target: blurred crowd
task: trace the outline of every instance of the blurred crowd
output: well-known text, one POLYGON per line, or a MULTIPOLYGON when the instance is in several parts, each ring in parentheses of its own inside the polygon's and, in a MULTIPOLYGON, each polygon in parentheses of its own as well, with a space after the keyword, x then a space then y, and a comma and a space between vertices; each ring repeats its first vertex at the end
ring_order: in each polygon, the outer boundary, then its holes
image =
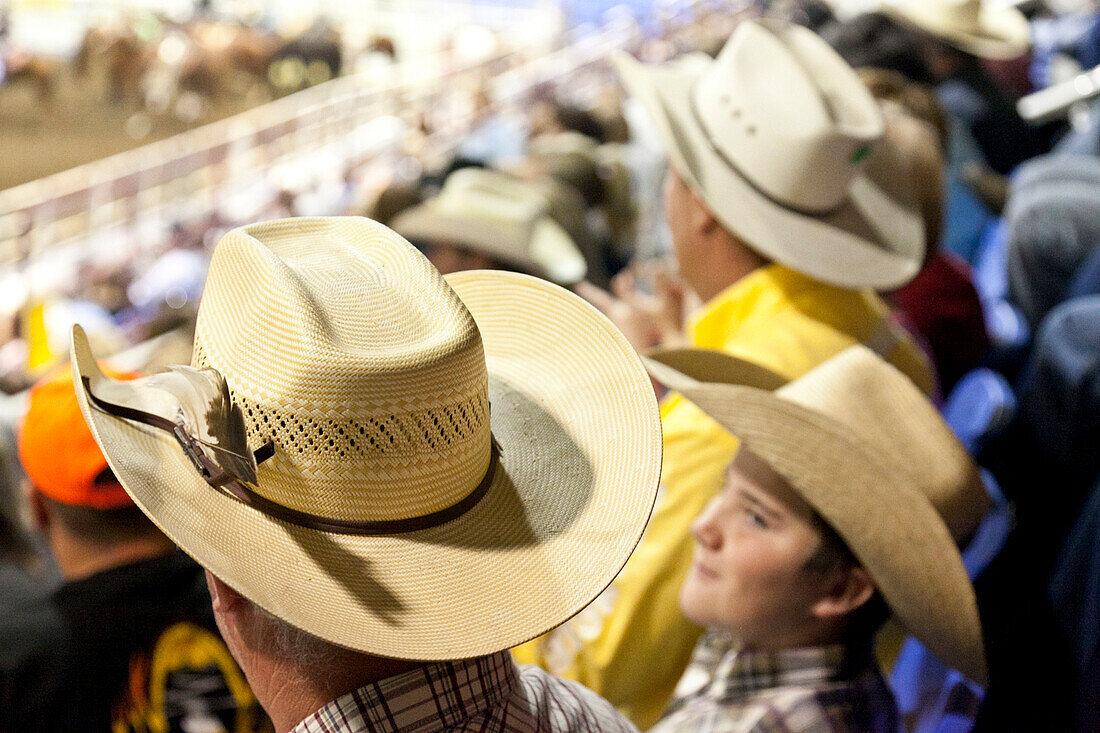
MULTIPOLYGON (((504 102, 487 81, 452 98, 454 110, 408 109, 397 156, 341 165, 322 187, 266 182, 262 200, 221 202, 213 214, 170 223, 167 236, 121 268, 86 268, 74 292, 33 303, 8 321, 0 350, 0 386, 5 392, 0 523, 0 731, 503 730, 816 731, 1100 730, 1100 533, 1100 195, 1100 107, 1087 88, 1058 118, 1035 125, 1019 116, 1017 101, 1100 63, 1100 10, 1090 3, 893 0, 854 16, 813 0, 698 5, 658 37, 640 39, 582 87, 562 78, 504 102), (477 536, 388 545, 347 540, 392 531, 351 527, 358 516, 335 499, 348 483, 311 451, 354 455, 439 430, 423 452, 458 474, 476 462, 456 454, 482 402, 493 407, 491 450, 472 483, 504 465, 516 486, 490 523, 526 522, 535 544, 582 536, 545 554, 477 536), (414 335, 431 342, 424 360, 484 339, 488 393, 458 409, 440 396, 461 393, 467 362, 410 363, 414 335), (373 552, 409 553, 427 596, 375 588, 373 552), (196 484, 264 516, 267 525, 172 490, 179 465, 206 478, 196 484), (218 370, 222 392, 144 376, 187 363, 218 370), (368 413, 357 379, 399 404, 449 405, 447 413, 368 413), (482 337, 455 336, 449 297, 466 304, 482 337), (461 117, 464 132, 443 154, 428 144, 439 127, 461 117), (314 562, 331 584, 290 577, 276 563, 314 562), (389 249, 368 273, 347 241, 389 249), (407 304, 375 293, 387 279, 408 280, 407 304), (570 433, 592 465, 576 469, 558 433, 570 433), (522 485, 524 459, 533 483, 560 492, 556 506, 522 485), (465 572, 481 601, 443 592, 465 572), (361 374, 347 370, 363 353, 393 348, 361 374), (264 475, 306 487, 264 495, 264 475), (658 399, 660 431, 635 418, 658 399), (359 560, 327 564, 328 542, 359 560), (153 441, 159 420, 184 434, 153 441), (203 425, 221 410, 231 435, 203 425), (571 490, 585 495, 569 522, 571 490), (182 408, 158 414, 166 393, 182 408), (313 549, 299 531, 328 537, 313 549), (271 547, 270 562, 242 548, 271 547), (484 550, 470 560, 451 546, 484 550)), ((408 472, 409 497, 448 483, 411 460, 363 470, 361 482, 408 472)))

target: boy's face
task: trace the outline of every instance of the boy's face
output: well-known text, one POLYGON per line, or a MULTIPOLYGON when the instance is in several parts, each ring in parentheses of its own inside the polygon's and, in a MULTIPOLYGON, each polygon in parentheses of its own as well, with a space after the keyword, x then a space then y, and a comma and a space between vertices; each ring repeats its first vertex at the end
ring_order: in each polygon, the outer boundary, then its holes
POLYGON ((680 593, 680 606, 687 617, 701 627, 726 629, 742 647, 757 649, 780 649, 819 643, 814 635, 819 629, 813 610, 816 603, 829 592, 831 577, 804 567, 822 541, 811 507, 766 463, 743 447, 728 470, 724 491, 713 499, 691 527, 697 545, 694 561, 680 593))

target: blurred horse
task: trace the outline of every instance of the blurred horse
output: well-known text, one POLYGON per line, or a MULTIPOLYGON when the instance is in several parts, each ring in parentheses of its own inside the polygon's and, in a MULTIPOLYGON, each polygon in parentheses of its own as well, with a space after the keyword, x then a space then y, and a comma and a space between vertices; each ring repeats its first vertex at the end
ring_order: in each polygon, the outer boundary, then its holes
POLYGON ((342 40, 339 31, 324 19, 318 19, 300 35, 286 42, 274 53, 269 70, 269 77, 272 83, 279 91, 288 92, 328 80, 340 75, 343 65, 342 40))
POLYGON ((132 24, 89 28, 73 62, 77 77, 85 77, 95 68, 103 68, 111 100, 119 101, 136 99, 152 112, 165 112, 186 91, 208 100, 223 95, 239 93, 241 85, 269 84, 277 92, 291 91, 338 76, 342 68, 342 45, 339 33, 327 21, 319 20, 300 35, 290 40, 240 23, 229 23, 202 19, 180 24, 159 16, 140 36, 132 24))
POLYGON ((12 48, 6 53, 0 65, 4 70, 0 82, 4 86, 19 84, 27 84, 33 88, 42 104, 49 105, 52 101, 54 92, 63 66, 57 59, 12 48))
POLYGON ((129 25, 91 27, 86 31, 73 63, 77 78, 84 78, 101 69, 106 78, 109 98, 116 102, 140 98, 143 79, 154 63, 156 52, 155 43, 141 39, 129 25))

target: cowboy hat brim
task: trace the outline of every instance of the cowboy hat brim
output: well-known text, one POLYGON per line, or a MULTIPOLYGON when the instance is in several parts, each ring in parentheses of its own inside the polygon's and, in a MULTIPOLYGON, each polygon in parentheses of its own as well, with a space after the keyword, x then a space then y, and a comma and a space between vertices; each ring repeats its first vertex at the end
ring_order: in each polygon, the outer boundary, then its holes
POLYGON ((699 63, 666 66, 644 65, 622 52, 613 57, 626 89, 646 107, 664 141, 674 167, 720 221, 759 253, 819 281, 847 288, 893 289, 911 280, 922 264, 925 246, 922 220, 916 208, 865 175, 858 175, 850 185, 847 198, 834 213, 816 217, 787 208, 762 193, 719 156, 692 111, 691 93, 702 72, 699 63))
MULTIPOLYGON (((110 415, 91 406, 80 378, 100 378, 82 329, 73 327, 72 368, 82 412, 116 476, 139 506, 174 542, 220 579, 269 612, 310 633, 338 645, 382 656, 422 660, 467 658, 506 649, 545 633, 582 609, 609 585, 638 543, 655 501, 661 454, 659 416, 649 380, 631 346, 609 321, 576 295, 536 278, 503 272, 465 272, 447 278, 479 326, 488 369, 492 432, 501 448, 499 464, 487 493, 464 515, 433 528, 401 534, 370 536, 324 532, 275 519, 208 485, 170 434, 110 415)), ((262 487, 267 466, 260 465, 256 474, 262 487)))
POLYGON ((950 532, 927 498, 904 476, 892 470, 872 449, 851 436, 843 426, 824 415, 776 396, 768 389, 731 384, 699 383, 681 375, 670 384, 772 467, 838 532, 872 578, 889 607, 902 623, 939 658, 983 686, 988 678, 975 594, 950 532))
POLYGON ((992 60, 1011 60, 1026 54, 1031 47, 1030 28, 1026 16, 1015 7, 987 7, 983 4, 980 19, 981 31, 968 31, 952 25, 935 12, 934 8, 925 3, 909 2, 904 4, 887 2, 883 8, 886 14, 907 25, 935 36, 971 55, 992 60))

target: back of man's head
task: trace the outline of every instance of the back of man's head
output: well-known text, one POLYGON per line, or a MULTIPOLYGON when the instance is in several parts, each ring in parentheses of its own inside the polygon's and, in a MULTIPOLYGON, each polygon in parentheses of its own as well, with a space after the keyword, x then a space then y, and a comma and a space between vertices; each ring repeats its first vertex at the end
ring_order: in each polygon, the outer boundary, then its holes
MULTIPOLYGON (((159 530, 140 512, 113 474, 84 420, 77 403, 71 373, 67 365, 44 378, 31 389, 26 413, 18 432, 18 444, 21 463, 35 494, 36 501, 49 515, 51 521, 60 523, 68 534, 88 546, 105 547, 157 534, 159 530)), ((141 375, 111 371, 118 379, 133 379, 141 375)))

